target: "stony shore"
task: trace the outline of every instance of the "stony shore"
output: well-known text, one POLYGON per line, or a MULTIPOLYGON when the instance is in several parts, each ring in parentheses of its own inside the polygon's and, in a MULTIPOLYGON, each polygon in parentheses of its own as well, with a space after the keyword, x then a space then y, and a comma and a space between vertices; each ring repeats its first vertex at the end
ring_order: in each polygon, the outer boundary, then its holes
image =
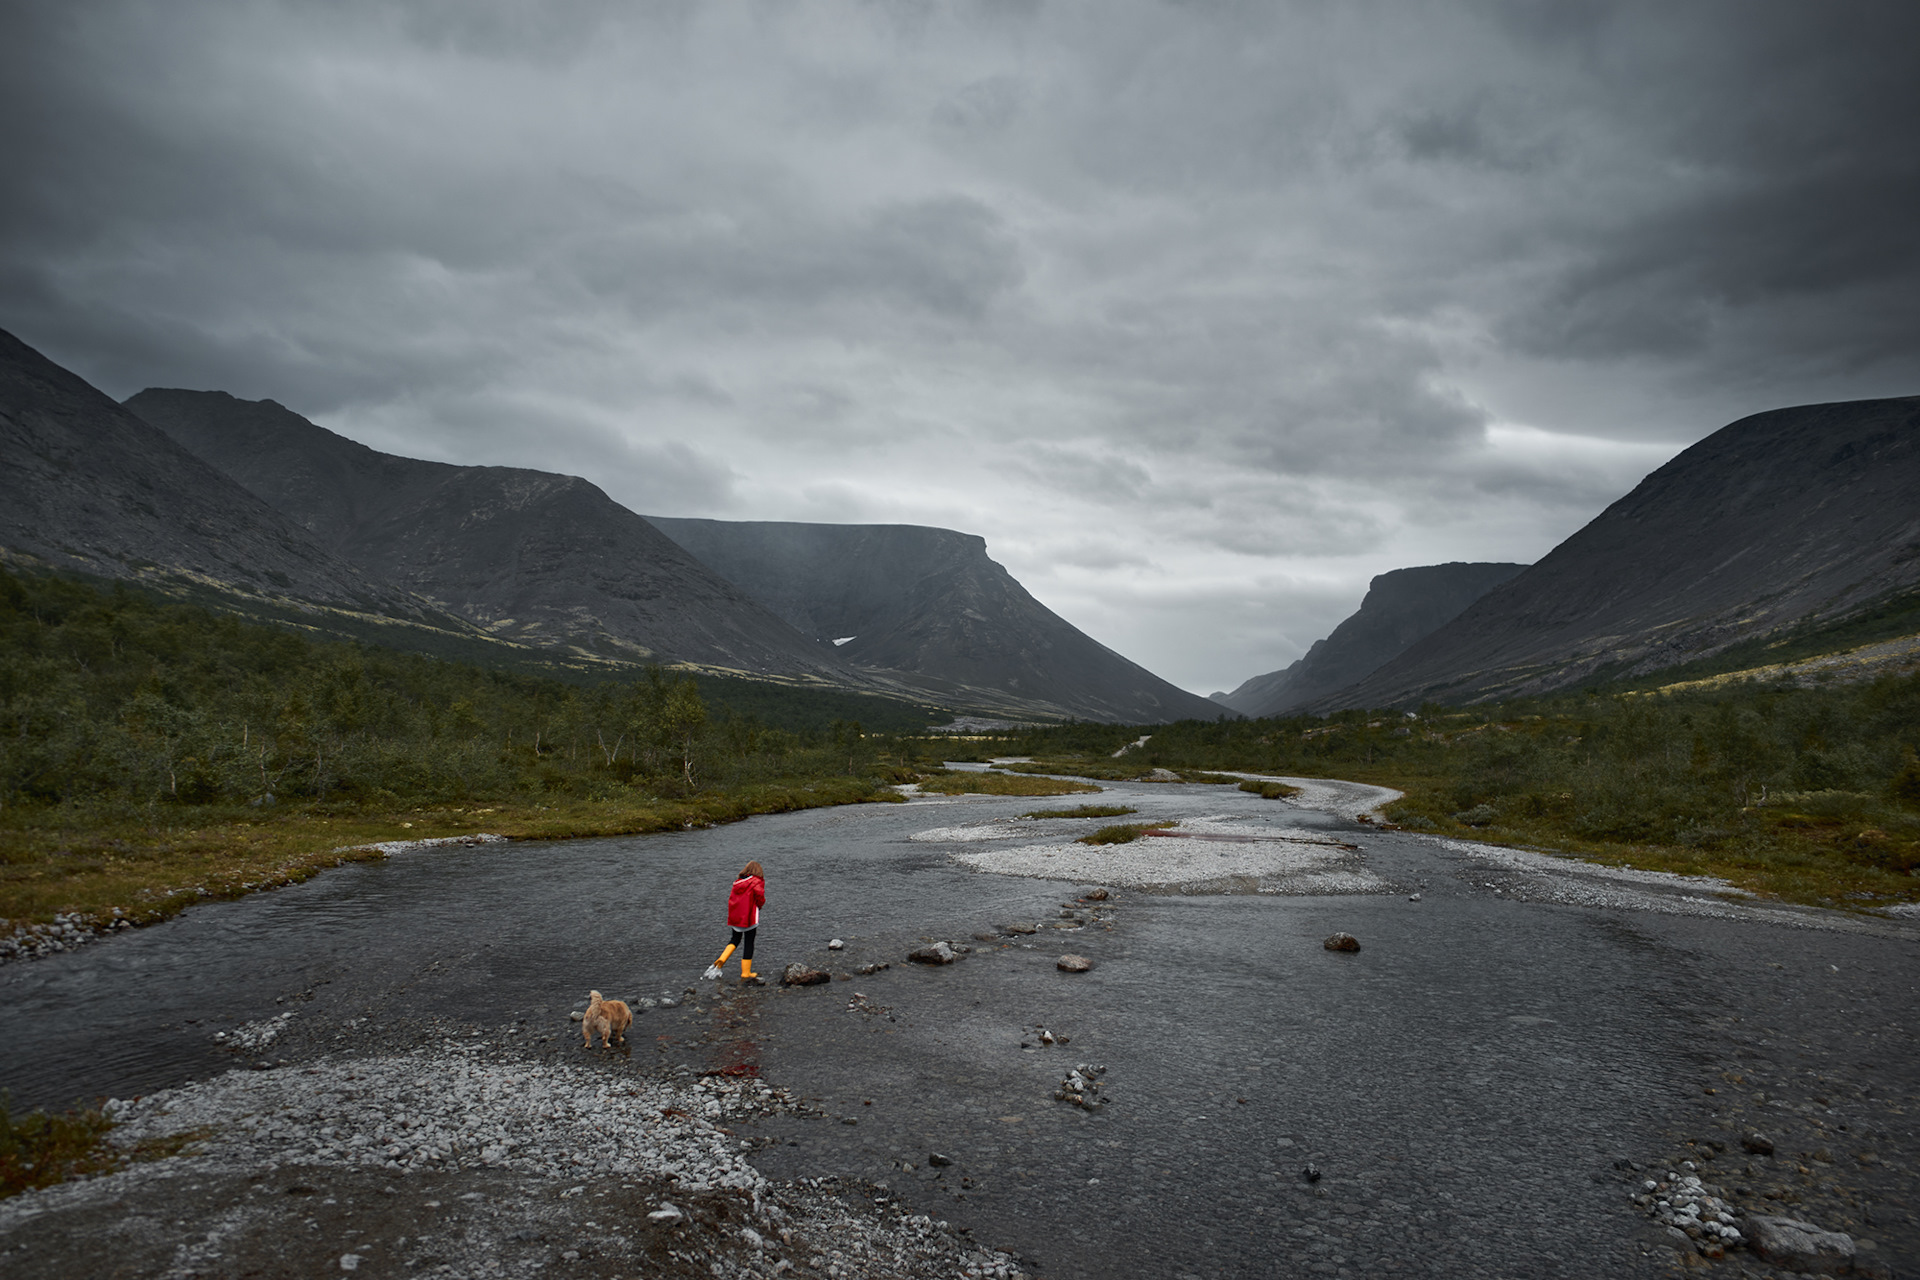
MULTIPOLYGON (((880 1189, 835 1179, 767 1180, 748 1160, 753 1144, 733 1136, 727 1125, 802 1108, 788 1094, 752 1077, 647 1078, 605 1062, 504 1062, 490 1045, 319 1061, 281 1069, 242 1069, 147 1097, 106 1104, 118 1124, 110 1140, 130 1152, 166 1139, 190 1138, 186 1154, 0 1201, 0 1270, 13 1277, 72 1276, 74 1260, 110 1245, 115 1274, 182 1277, 283 1271, 532 1276, 563 1265, 570 1275, 654 1274, 747 1277, 810 1274, 834 1278, 968 1276, 1009 1280, 1020 1273, 1011 1257, 972 1246, 944 1223, 901 1209, 880 1189)), ((262 1049, 273 1037, 253 1034, 247 1042, 262 1049)))

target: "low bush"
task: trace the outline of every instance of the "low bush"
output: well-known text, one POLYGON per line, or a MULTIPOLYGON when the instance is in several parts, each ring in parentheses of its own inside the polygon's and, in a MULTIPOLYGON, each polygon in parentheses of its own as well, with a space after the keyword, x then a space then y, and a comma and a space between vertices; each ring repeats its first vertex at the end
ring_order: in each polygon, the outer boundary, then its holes
POLYGON ((1051 796, 1098 792, 1102 789, 1095 785, 1057 778, 1021 776, 992 772, 955 771, 944 775, 929 777, 920 783, 921 791, 947 795, 976 794, 1012 796, 1051 796))
POLYGON ((1079 843, 1098 846, 1129 843, 1139 839, 1146 831, 1167 829, 1178 825, 1175 820, 1141 824, 1120 824, 1107 826, 1079 839, 1079 843))
POLYGON ((1059 818, 1090 818, 1122 816, 1137 812, 1133 807, 1114 805, 1081 805, 1073 808, 1048 809, 1031 811, 1020 816, 1030 819, 1059 818))

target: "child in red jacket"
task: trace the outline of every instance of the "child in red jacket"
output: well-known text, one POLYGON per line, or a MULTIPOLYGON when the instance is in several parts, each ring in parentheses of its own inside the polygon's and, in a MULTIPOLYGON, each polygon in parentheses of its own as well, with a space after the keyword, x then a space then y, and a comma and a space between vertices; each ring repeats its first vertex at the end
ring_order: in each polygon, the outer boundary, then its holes
POLYGON ((750 861, 733 884, 729 898, 728 921, 732 930, 731 939, 716 961, 706 970, 704 977, 711 980, 722 977, 723 967, 737 948, 741 953, 741 982, 758 984, 763 981, 752 973, 752 960, 754 953, 759 911, 765 900, 764 870, 758 861, 750 861))

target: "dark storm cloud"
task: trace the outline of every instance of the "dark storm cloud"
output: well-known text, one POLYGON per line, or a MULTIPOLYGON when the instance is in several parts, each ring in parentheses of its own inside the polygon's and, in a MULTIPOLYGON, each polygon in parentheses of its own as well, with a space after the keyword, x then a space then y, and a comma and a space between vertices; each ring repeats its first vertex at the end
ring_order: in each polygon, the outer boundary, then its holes
POLYGON ((1110 643, 1193 688, 1225 686, 1290 659, 1383 569, 1444 559, 1534 559, 1674 449, 1743 413, 1783 403, 1920 390, 1920 156, 1908 137, 1920 103, 1911 61, 1920 19, 1906 3, 1548 3, 792 3, 177 0, 164 6, 24 0, 0 10, 0 323, 120 396, 150 384, 213 387, 277 400, 386 449, 584 473, 633 506, 680 514, 934 521, 979 532, 1035 591, 1110 643))

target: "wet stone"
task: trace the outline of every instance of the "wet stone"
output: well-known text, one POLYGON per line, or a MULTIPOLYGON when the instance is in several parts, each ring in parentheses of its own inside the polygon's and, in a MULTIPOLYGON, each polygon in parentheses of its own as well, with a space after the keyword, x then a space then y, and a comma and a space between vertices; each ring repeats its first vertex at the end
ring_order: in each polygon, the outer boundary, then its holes
POLYGON ((1066 954, 1059 957, 1056 967, 1061 971, 1073 973, 1081 973, 1088 972, 1093 967, 1092 962, 1089 958, 1075 954, 1066 954))
POLYGON ((1803 1220, 1753 1214, 1746 1218, 1746 1238, 1753 1253, 1775 1266, 1797 1271, 1842 1275, 1852 1268, 1855 1256, 1855 1244, 1851 1237, 1843 1233, 1830 1232, 1803 1220))
POLYGON ((932 965, 948 965, 958 959, 958 955, 953 947, 944 940, 916 949, 909 954, 909 960, 918 963, 932 965))
POLYGON ((1360 943, 1353 935, 1343 932, 1338 932, 1331 935, 1324 941, 1323 946, 1326 950, 1340 952, 1358 952, 1361 948, 1360 943))
POLYGON ((782 984, 790 986, 799 986, 823 984, 831 981, 831 974, 811 968, 799 962, 788 964, 782 975, 782 984))

